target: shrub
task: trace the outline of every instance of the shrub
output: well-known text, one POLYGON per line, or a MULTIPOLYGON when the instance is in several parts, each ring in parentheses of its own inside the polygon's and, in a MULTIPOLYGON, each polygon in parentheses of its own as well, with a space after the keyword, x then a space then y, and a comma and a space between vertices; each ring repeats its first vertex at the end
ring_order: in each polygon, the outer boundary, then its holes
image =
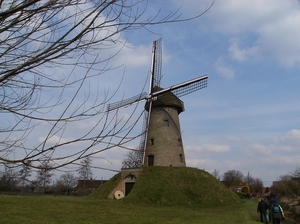
POLYGON ((300 195, 300 182, 296 181, 289 180, 291 181, 280 181, 273 185, 272 188, 272 194, 278 195, 276 196, 279 197, 284 197, 282 196, 290 197, 294 197, 294 195, 300 195))

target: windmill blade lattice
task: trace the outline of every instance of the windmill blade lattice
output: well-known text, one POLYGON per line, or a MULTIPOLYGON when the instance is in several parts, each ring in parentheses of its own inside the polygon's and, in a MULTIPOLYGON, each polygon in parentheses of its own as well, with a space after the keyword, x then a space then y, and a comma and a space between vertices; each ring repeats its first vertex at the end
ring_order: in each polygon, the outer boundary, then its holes
POLYGON ((167 88, 162 89, 153 93, 151 96, 153 98, 158 97, 156 96, 162 95, 168 92, 172 92, 173 93, 178 97, 183 96, 198 90, 203 88, 207 87, 207 82, 208 76, 206 75, 204 75, 188 81, 180 83, 181 84, 174 85, 167 88))
POLYGON ((160 84, 162 77, 162 40, 161 38, 157 40, 155 40, 153 45, 154 49, 153 48, 155 57, 154 58, 153 71, 154 75, 153 79, 153 87, 158 86, 160 86, 160 84))
POLYGON ((180 97, 191 93, 201 89, 207 87, 207 80, 208 80, 207 76, 203 76, 204 78, 193 82, 187 83, 187 84, 180 87, 176 89, 170 91, 173 93, 178 97, 180 97))
POLYGON ((138 103, 139 101, 147 99, 148 94, 146 92, 142 92, 144 93, 139 94, 127 99, 112 103, 107 106, 107 110, 106 111, 108 112, 122 108, 129 106, 135 103, 138 103))
POLYGON ((143 132, 142 132, 139 146, 139 150, 143 151, 144 149, 146 138, 146 133, 147 135, 146 130, 147 132, 148 118, 149 114, 148 111, 145 110, 144 112, 144 116, 142 128, 143 132))

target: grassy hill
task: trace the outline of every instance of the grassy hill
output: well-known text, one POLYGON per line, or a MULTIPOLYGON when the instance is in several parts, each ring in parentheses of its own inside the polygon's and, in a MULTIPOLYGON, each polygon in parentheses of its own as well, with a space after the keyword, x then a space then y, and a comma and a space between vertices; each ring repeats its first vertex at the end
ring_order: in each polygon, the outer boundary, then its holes
MULTIPOLYGON (((154 166, 152 167, 144 167, 140 176, 137 180, 130 194, 121 200, 125 203, 130 203, 134 204, 139 203, 169 205, 181 205, 188 206, 186 205, 212 206, 236 204, 242 200, 234 193, 227 188, 210 174, 205 171, 193 168, 183 167, 160 167, 154 166)), ((122 175, 118 174, 90 195, 90 197, 107 198, 108 194, 110 193, 120 180, 121 176, 122 175)))

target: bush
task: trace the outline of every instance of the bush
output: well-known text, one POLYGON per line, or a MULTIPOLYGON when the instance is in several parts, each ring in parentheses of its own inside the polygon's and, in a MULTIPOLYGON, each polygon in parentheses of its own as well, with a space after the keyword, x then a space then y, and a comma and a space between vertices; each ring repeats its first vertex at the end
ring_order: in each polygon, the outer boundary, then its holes
POLYGON ((293 197, 296 195, 300 196, 300 182, 296 181, 289 180, 291 181, 282 181, 278 182, 272 186, 272 194, 278 195, 276 196, 279 197, 279 198, 284 196, 287 197, 293 197))
POLYGON ((242 192, 234 192, 240 197, 238 198, 244 199, 245 197, 244 198, 244 193, 242 192))

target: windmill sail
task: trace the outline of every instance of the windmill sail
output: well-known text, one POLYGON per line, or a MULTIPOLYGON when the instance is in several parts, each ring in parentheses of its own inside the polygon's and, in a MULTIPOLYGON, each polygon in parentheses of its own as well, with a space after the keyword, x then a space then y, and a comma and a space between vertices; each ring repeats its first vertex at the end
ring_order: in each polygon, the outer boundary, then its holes
POLYGON ((144 161, 146 147, 146 143, 148 136, 148 129, 150 121, 151 115, 152 100, 151 95, 153 92, 153 87, 155 86, 159 86, 162 77, 161 73, 162 67, 162 43, 161 38, 153 42, 152 55, 151 65, 150 70, 150 76, 149 93, 146 104, 145 103, 145 108, 146 110, 147 105, 149 106, 148 110, 143 111, 145 112, 141 140, 139 149, 144 152, 143 155, 143 159, 144 161))
POLYGON ((145 100, 145 111, 139 149, 144 154, 143 159, 145 165, 151 166, 155 165, 164 166, 168 166, 173 164, 176 166, 185 166, 185 159, 183 147, 181 140, 181 134, 178 115, 184 110, 184 103, 178 98, 201 89, 207 87, 208 76, 205 75, 165 88, 160 87, 160 83, 162 78, 162 41, 160 39, 153 42, 152 49, 152 54, 150 72, 149 93, 142 93, 127 99, 122 100, 108 105, 107 112, 130 106, 135 103, 145 100), (164 123, 159 123, 163 120, 164 123))
POLYGON ((180 97, 189 94, 193 92, 201 89, 207 87, 207 82, 208 76, 206 75, 200 77, 181 84, 177 85, 177 88, 175 88, 172 90, 170 91, 173 93, 178 97, 180 97))
POLYGON ((148 110, 147 112, 145 109, 144 114, 142 129, 143 130, 142 132, 139 146, 139 150, 144 150, 145 143, 146 139, 146 134, 148 122, 148 117, 149 115, 148 110))
POLYGON ((108 103, 107 109, 106 111, 108 112, 122 108, 128 107, 129 106, 135 103, 138 103, 139 101, 147 99, 148 94, 145 92, 142 93, 127 99, 116 102, 109 104, 108 103))
POLYGON ((176 95, 178 97, 183 96, 198 90, 206 87, 207 86, 207 82, 208 76, 206 75, 204 75, 188 81, 180 83, 181 84, 174 85, 155 92, 152 95, 152 97, 156 97, 170 91, 176 95))
POLYGON ((160 82, 162 77, 162 72, 161 74, 162 68, 162 40, 161 38, 153 42, 152 51, 152 55, 150 76, 149 95, 145 92, 142 93, 127 99, 123 100, 113 103, 109 104, 106 111, 108 112, 122 108, 128 107, 129 106, 142 100, 149 99, 150 94, 152 93, 154 85, 155 86, 160 86, 160 82))
POLYGON ((161 38, 153 42, 154 59, 153 66, 153 84, 152 88, 156 86, 160 86, 160 84, 162 77, 162 40, 161 38))

